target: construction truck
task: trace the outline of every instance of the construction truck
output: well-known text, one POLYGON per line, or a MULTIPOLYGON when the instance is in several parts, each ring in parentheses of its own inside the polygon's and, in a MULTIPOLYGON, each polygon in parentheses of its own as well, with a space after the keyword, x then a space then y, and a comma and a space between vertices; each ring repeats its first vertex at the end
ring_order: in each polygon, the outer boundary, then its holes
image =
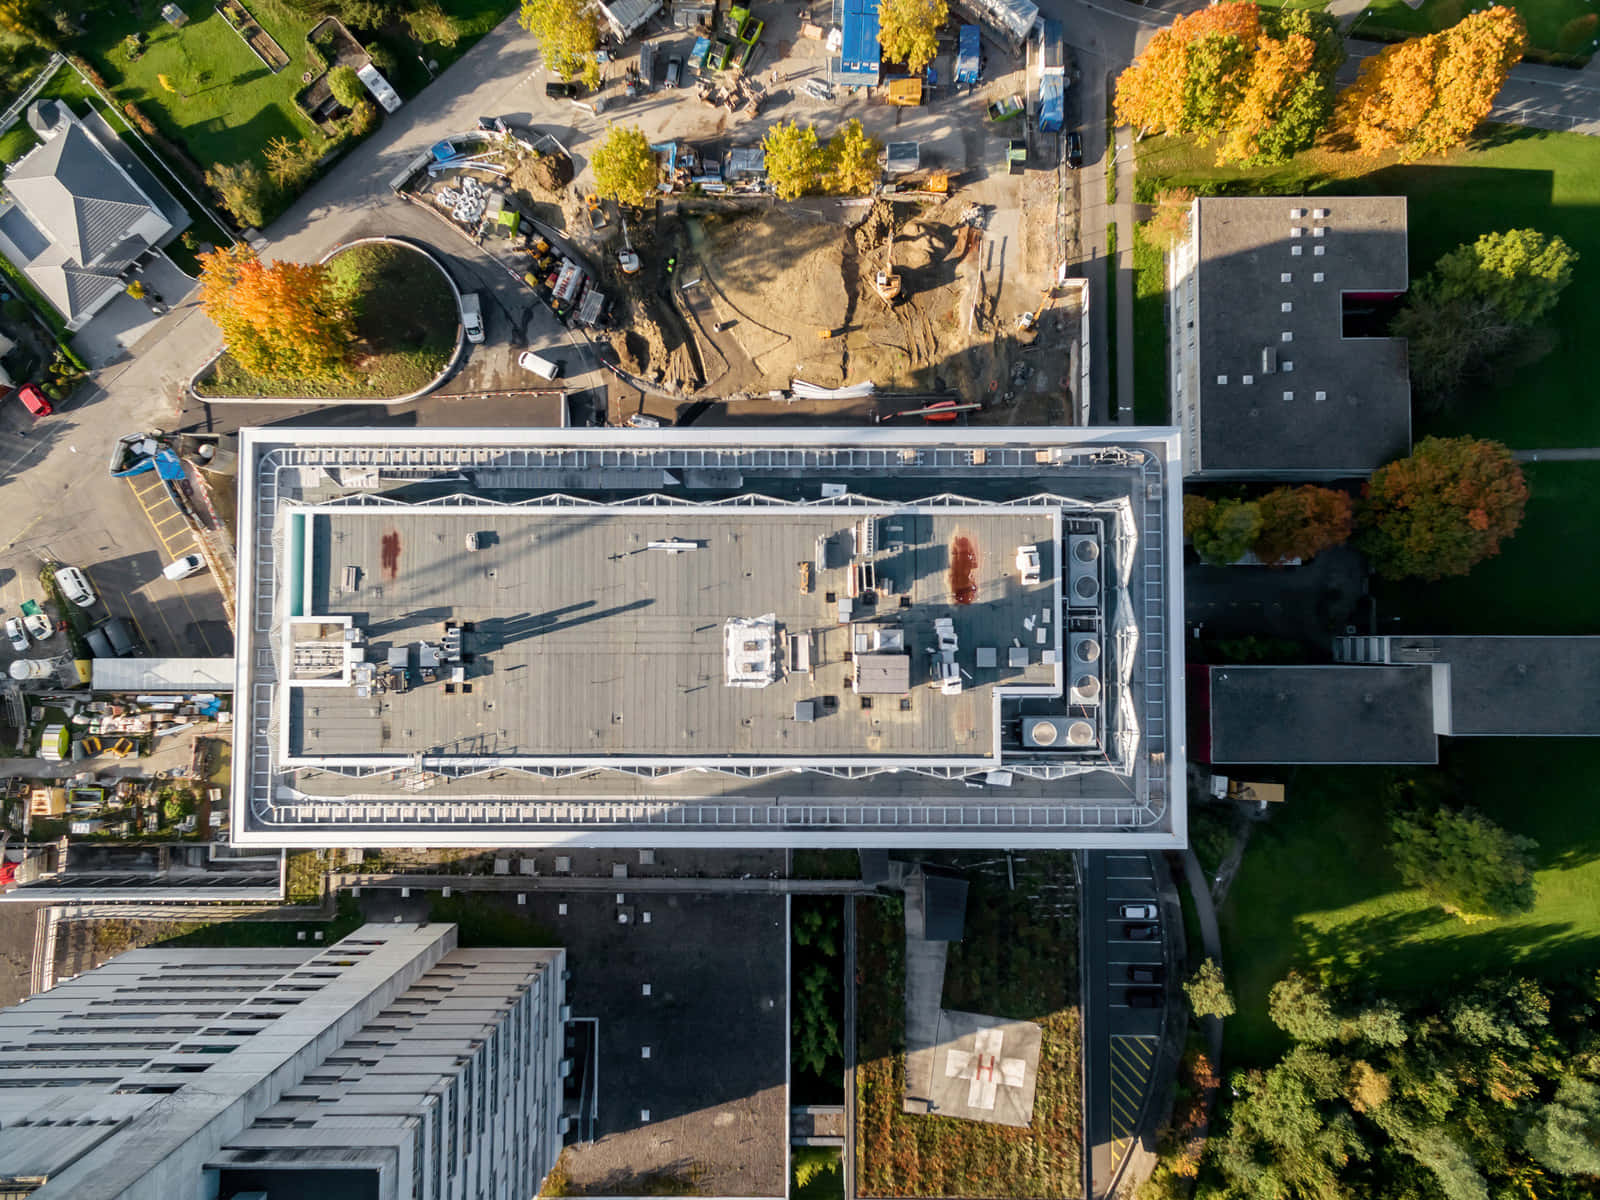
POLYGON ((901 298, 903 290, 903 282, 901 274, 892 267, 892 255, 895 236, 895 229, 891 222, 886 246, 883 267, 874 275, 874 285, 878 295, 887 304, 892 306, 901 298))

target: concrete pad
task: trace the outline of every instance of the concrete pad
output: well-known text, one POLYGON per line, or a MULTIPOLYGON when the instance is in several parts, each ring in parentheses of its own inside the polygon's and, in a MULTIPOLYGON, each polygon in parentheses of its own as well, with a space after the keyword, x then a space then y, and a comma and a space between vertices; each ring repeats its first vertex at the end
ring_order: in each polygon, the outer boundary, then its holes
POLYGON ((1011 1021, 986 1015, 945 1010, 941 1014, 930 1093, 930 1111, 937 1115, 1022 1127, 1031 1123, 1042 1034, 1039 1026, 1031 1022, 1011 1021))

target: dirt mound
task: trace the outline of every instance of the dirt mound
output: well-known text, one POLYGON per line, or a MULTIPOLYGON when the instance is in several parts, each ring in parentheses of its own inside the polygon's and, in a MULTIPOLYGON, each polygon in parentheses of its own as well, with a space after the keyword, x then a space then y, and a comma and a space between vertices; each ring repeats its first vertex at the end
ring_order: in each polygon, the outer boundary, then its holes
POLYGON ((560 194, 573 177, 573 164, 565 155, 534 152, 519 152, 509 165, 509 180, 514 187, 544 199, 559 199, 560 194))
POLYGON ((889 234, 895 219, 895 211, 892 203, 881 198, 874 202, 863 218, 852 230, 855 248, 858 254, 868 254, 880 247, 889 234))
POLYGON ((843 276, 844 240, 838 225, 798 220, 778 211, 726 221, 707 222, 708 246, 704 258, 717 283, 732 305, 755 321, 792 337, 815 341, 817 329, 833 329, 845 324, 850 302, 843 276))

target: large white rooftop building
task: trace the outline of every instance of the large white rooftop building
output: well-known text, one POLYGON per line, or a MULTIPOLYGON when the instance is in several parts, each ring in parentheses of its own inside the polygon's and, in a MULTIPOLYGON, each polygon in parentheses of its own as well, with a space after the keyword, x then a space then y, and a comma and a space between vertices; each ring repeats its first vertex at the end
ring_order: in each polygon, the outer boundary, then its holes
POLYGON ((338 430, 271 428, 241 435, 240 602, 233 839, 248 845, 656 845, 1179 845, 1184 837, 1177 436, 1150 430, 338 430))
POLYGON ((154 949, 131 951, 0 1014, 0 1195, 75 1200, 430 1200, 448 1197, 528 1197, 536 1194, 561 1148, 559 1126, 564 950, 456 950, 454 925, 366 925, 333 946, 286 949, 154 949))

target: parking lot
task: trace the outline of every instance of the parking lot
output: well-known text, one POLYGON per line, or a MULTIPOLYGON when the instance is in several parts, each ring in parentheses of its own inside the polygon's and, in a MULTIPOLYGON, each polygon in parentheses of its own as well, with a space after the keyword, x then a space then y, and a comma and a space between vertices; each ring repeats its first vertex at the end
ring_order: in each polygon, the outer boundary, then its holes
POLYGON ((1091 1163, 1097 1193, 1108 1183, 1138 1139, 1147 1096, 1153 1081, 1170 992, 1169 913, 1163 901, 1156 865, 1148 854, 1121 852, 1089 853, 1084 874, 1084 919, 1088 934, 1086 950, 1086 1084, 1089 1101, 1086 1117, 1091 1163))

